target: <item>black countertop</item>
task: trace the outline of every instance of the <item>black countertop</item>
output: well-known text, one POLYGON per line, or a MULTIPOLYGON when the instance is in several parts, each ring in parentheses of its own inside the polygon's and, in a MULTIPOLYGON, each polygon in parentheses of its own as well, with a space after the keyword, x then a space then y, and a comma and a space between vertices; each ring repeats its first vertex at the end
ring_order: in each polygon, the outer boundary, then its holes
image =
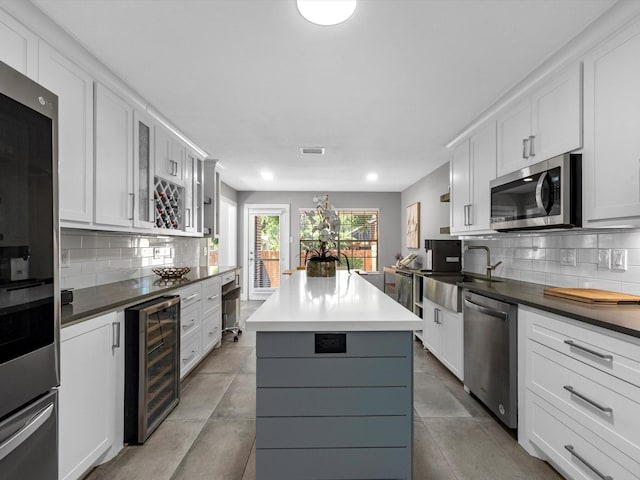
POLYGON ((498 279, 501 281, 491 283, 459 282, 458 286, 499 300, 526 305, 542 310, 571 318, 604 328, 640 338, 640 305, 635 304, 605 305, 587 303, 545 295, 543 291, 546 286, 532 283, 503 279, 498 279))
POLYGON ((64 327, 111 311, 118 310, 140 303, 149 299, 171 293, 171 291, 227 272, 237 270, 238 267, 215 266, 217 267, 195 267, 181 279, 173 280, 164 280, 156 275, 118 282, 99 286, 73 290, 73 304, 62 305, 61 325, 64 327))

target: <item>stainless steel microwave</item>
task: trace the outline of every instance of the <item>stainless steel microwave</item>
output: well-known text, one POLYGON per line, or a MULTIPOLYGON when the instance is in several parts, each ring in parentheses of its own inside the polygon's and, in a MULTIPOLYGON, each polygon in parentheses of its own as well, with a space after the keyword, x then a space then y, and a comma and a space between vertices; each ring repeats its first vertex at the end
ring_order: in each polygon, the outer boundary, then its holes
POLYGON ((491 217, 490 224, 491 228, 499 231, 581 227, 582 218, 581 155, 567 153, 530 166, 490 181, 491 217))

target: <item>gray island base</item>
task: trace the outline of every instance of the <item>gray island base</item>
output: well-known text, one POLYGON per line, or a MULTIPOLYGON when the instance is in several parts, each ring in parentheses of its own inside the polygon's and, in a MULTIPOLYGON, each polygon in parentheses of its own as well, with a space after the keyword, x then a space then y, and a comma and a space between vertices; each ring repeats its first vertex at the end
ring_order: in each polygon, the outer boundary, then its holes
POLYGON ((257 330, 256 345, 257 364, 256 437, 256 476, 257 480, 350 479, 412 479, 413 389, 413 329, 419 328, 420 320, 360 277, 348 278, 340 271, 338 279, 307 279, 303 272, 292 277, 247 322, 247 329, 257 330), (317 302, 318 315, 302 327, 298 321, 277 322, 276 311, 292 313, 297 292, 304 292, 313 281, 317 301, 320 281, 325 281, 328 287, 324 302, 317 302), (350 300, 357 301, 377 305, 378 311, 367 316, 367 306, 352 320, 330 321, 331 310, 351 310, 350 300), (358 292, 335 297, 335 292, 358 292), (295 324, 296 330, 282 330, 295 324), (359 330, 366 325, 374 328, 359 330), (341 290, 338 285, 349 287, 341 290))

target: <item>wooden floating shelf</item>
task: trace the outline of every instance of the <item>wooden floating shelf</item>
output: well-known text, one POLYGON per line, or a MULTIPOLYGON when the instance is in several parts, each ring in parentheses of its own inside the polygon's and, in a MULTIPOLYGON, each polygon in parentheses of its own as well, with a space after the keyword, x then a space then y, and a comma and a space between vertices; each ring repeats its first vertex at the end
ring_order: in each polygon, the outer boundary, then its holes
POLYGON ((440 202, 444 203, 446 202, 450 202, 450 194, 448 191, 447 193, 440 195, 440 202))

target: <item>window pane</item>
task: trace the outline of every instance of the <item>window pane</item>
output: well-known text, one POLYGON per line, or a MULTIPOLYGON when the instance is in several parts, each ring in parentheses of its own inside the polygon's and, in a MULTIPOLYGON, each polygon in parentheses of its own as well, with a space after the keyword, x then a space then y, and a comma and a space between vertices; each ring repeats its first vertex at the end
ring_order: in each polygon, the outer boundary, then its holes
MULTIPOLYGON (((336 209, 341 221, 338 241, 334 249, 339 253, 342 265, 346 268, 344 256, 348 256, 350 268, 366 271, 378 271, 378 210, 344 210, 336 209)), ((307 220, 303 210, 301 210, 299 220, 300 244, 300 267, 305 265, 305 255, 308 250, 318 248, 319 244, 312 231, 312 226, 307 220)))

